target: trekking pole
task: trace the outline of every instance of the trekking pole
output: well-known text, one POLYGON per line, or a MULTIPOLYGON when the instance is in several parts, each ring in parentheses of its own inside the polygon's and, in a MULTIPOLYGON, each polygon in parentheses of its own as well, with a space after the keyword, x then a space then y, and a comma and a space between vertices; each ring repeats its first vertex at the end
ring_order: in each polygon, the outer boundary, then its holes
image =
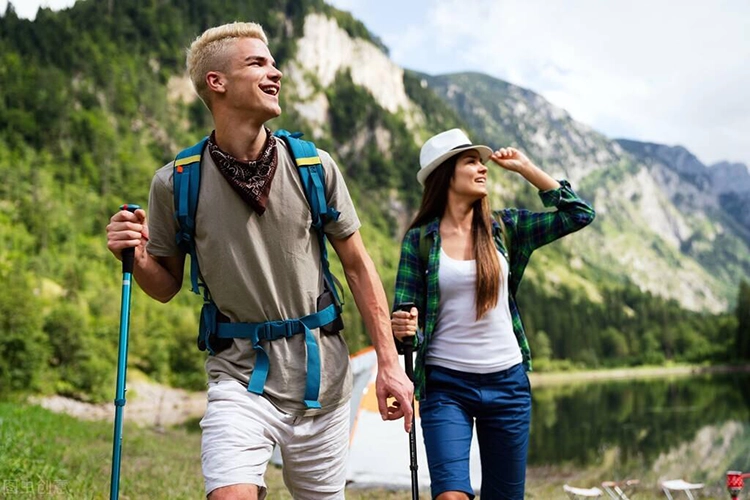
MULTIPOLYGON (((412 420, 409 435, 410 463, 412 494, 412 500, 419 500, 418 474, 417 447, 416 438, 415 420, 414 407, 415 409, 414 400, 412 397, 412 420)), ((413 338, 408 341, 403 343, 403 350, 406 376, 414 383, 413 364, 413 338)), ((413 303, 400 303, 397 310, 409 311, 416 305, 413 303)))
MULTIPOLYGON (((122 250, 122 288, 119 341, 116 392, 114 403, 115 411, 112 468, 111 477, 110 500, 119 499, 119 484, 122 446, 122 425, 123 409, 126 403, 125 392, 126 373, 130 312, 131 280, 133 271, 135 247, 131 247, 122 250)), ((133 212, 142 207, 128 204, 120 206, 120 210, 126 210, 133 212)))

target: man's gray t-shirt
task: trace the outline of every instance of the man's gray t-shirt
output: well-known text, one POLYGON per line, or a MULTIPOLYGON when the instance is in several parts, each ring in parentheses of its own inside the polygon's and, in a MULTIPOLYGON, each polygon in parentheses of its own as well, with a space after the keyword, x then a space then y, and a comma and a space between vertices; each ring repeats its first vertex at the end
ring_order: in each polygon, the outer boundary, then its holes
MULTIPOLYGON (((311 225, 311 215, 298 171, 283 140, 277 140, 278 163, 263 216, 259 216, 241 198, 222 176, 206 149, 202 155, 201 182, 196 215, 196 246, 200 271, 218 308, 233 322, 260 322, 302 317, 317 311, 317 300, 323 289, 323 278, 318 237, 311 225)), ((346 343, 340 335, 325 335, 314 329, 320 348, 321 374, 320 396, 321 410, 307 410, 303 400, 306 378, 306 352, 303 334, 260 343, 268 354, 270 365, 263 394, 279 409, 293 415, 308 415, 330 411, 348 402, 351 392, 351 377, 346 343)), ((148 220, 149 233, 148 252, 159 257, 179 255, 181 251, 174 242, 178 227, 175 220, 172 182, 173 162, 157 170, 151 185, 148 220)), ((333 239, 345 238, 358 230, 360 223, 343 178, 336 164, 326 152, 318 150, 325 172, 328 205, 341 212, 339 219, 325 224, 325 233, 333 239)), ((232 379, 247 385, 255 362, 255 353, 249 340, 235 338, 231 347, 207 359, 206 366, 209 382, 232 379)))

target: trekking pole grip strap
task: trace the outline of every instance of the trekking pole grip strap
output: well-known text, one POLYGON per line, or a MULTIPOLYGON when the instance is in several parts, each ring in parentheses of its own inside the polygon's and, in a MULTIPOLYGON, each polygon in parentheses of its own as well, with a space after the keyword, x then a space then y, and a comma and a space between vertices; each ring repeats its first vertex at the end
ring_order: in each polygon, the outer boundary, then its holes
POLYGON ((123 249, 122 254, 122 270, 123 274, 127 273, 132 275, 134 266, 134 254, 135 252, 133 247, 123 249))
MULTIPOLYGON (((130 247, 122 250, 122 272, 132 274, 134 265, 134 257, 135 251, 134 247, 130 247)), ((139 205, 133 204, 124 204, 120 206, 120 210, 126 210, 132 213, 141 208, 139 205)))
MULTIPOLYGON (((413 383, 414 378, 413 371, 413 358, 414 336, 402 342, 402 346, 404 358, 404 365, 406 374, 413 383)), ((412 302, 399 303, 396 310, 409 312, 416 305, 412 302)))

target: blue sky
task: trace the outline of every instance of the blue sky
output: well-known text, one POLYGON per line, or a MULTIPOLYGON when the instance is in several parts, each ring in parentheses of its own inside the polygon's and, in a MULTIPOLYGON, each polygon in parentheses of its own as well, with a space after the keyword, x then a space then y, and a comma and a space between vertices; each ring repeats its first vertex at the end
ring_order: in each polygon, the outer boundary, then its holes
MULTIPOLYGON (((433 74, 476 70, 533 90, 569 112, 576 119, 611 137, 618 137, 685 146, 707 165, 721 160, 738 161, 750 166, 750 35, 750 3, 746 0, 628 0, 327 0, 340 9, 349 10, 389 47, 392 59, 401 66, 433 74)), ((21 0, 13 3, 20 17, 32 17, 40 4, 55 9, 72 5, 75 0, 21 0)), ((0 0, 0 12, 4 12, 8 0, 0 0)))

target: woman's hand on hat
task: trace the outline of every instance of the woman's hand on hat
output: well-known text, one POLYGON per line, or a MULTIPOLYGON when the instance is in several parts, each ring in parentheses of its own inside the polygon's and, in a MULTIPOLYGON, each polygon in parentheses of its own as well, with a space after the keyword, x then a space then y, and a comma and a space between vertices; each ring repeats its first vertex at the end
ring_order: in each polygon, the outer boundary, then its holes
POLYGON ((507 170, 520 173, 532 163, 525 154, 515 148, 509 147, 505 147, 494 151, 490 157, 490 159, 501 167, 507 170))

